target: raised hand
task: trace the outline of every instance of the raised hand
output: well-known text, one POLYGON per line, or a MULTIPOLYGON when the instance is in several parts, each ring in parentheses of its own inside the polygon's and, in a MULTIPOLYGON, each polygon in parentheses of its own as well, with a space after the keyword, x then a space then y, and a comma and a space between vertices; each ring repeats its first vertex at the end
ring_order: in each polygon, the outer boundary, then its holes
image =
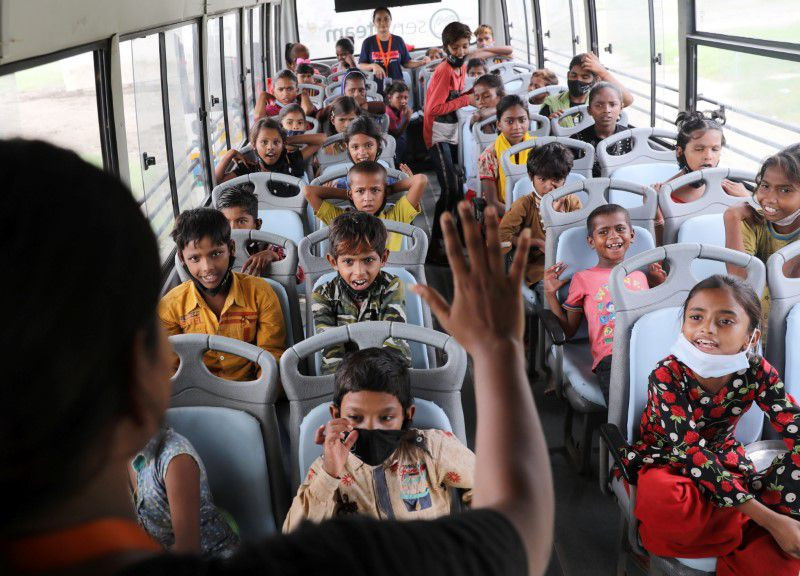
POLYGON ((272 262, 280 260, 280 255, 275 251, 267 249, 250 256, 243 266, 242 273, 257 276, 262 276, 272 262))
POLYGON ((357 439, 358 433, 346 418, 331 419, 326 425, 322 426, 316 431, 315 443, 323 445, 323 469, 334 478, 340 478, 349 454, 357 439))
POLYGON ((558 262, 545 270, 543 280, 544 290, 546 294, 548 293, 555 294, 561 288, 569 282, 569 280, 560 278, 561 274, 566 270, 567 266, 564 262, 558 262))

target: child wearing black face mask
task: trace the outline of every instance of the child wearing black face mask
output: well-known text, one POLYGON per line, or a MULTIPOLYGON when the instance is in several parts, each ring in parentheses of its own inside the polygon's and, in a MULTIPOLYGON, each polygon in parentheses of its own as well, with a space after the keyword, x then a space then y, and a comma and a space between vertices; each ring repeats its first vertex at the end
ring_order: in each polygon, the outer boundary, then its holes
MULTIPOLYGON (((346 514, 359 514, 381 519, 395 518, 399 520, 432 519, 449 514, 451 505, 448 487, 471 490, 474 476, 474 454, 450 433, 439 430, 418 430, 410 427, 415 412, 406 360, 397 351, 386 348, 368 348, 347 354, 336 373, 334 397, 330 409, 332 420, 317 430, 316 442, 323 445, 323 456, 314 461, 296 495, 283 527, 284 532, 294 531, 305 520, 319 522, 346 514)), ((466 492, 464 501, 471 501, 471 492, 466 492)))
MULTIPOLYGON (((222 213, 211 208, 199 208, 181 213, 177 219, 172 234, 181 263, 192 278, 173 289, 162 298, 158 308, 160 322, 169 336, 184 333, 218 335, 241 340, 269 351, 278 361, 286 346, 284 321, 278 297, 268 283, 262 279, 232 271, 234 246, 228 221, 222 213)), ((209 351, 204 354, 204 363, 212 374, 231 380, 244 381, 254 379, 258 370, 257 366, 241 357, 209 351)))
MULTIPOLYGON (((597 56, 591 52, 575 55, 570 62, 567 80, 568 90, 555 95, 546 96, 538 113, 551 118, 560 116, 566 109, 586 103, 591 89, 595 84, 601 81, 608 82, 618 87, 622 94, 622 106, 627 108, 633 101, 633 97, 629 90, 623 86, 621 82, 601 64, 597 56)), ((567 128, 573 126, 573 118, 566 118, 559 123, 567 128)))

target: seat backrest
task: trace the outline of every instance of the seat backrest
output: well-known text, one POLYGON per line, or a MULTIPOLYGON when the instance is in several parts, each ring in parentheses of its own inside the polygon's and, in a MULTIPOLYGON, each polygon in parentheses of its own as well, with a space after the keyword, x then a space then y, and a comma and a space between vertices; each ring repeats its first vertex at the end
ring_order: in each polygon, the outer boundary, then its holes
MULTIPOLYGON (((660 247, 626 260, 612 270, 609 287, 615 302, 616 314, 612 361, 609 413, 609 422, 616 424, 632 442, 638 433, 640 416, 646 405, 648 376, 658 361, 666 357, 680 330, 682 321, 680 311, 690 290, 698 281, 692 271, 692 259, 701 258, 718 260, 745 268, 747 272, 747 281, 759 295, 765 284, 765 268, 762 262, 753 256, 721 247, 696 244, 680 244, 660 247), (668 262, 669 272, 664 283, 642 292, 631 292, 624 288, 624 278, 633 271, 664 260, 668 262)), ((737 428, 737 437, 745 443, 755 441, 760 434, 763 414, 756 410, 760 415, 744 419, 737 428)), ((605 453, 600 462, 608 462, 605 453)))
POLYGON ((318 109, 322 107, 325 95, 325 86, 321 84, 310 84, 302 83, 298 85, 298 91, 301 92, 304 90, 310 91, 309 98, 314 107, 318 109))
MULTIPOLYGON (((619 168, 636 164, 655 164, 664 163, 672 165, 676 164, 675 151, 657 144, 651 139, 656 138, 672 140, 677 140, 677 132, 648 127, 630 129, 614 134, 598 143, 596 147, 596 155, 604 176, 611 176, 619 168), (632 143, 631 151, 621 155, 611 155, 608 149, 624 139, 630 139, 632 143)), ((652 184, 657 181, 651 181, 646 184, 652 184)))
POLYGON ((404 323, 382 322, 363 322, 338 327, 303 341, 288 349, 281 357, 281 378, 290 406, 291 473, 294 487, 299 484, 299 435, 301 422, 311 410, 320 404, 331 400, 334 389, 334 375, 315 376, 302 374, 299 369, 300 362, 326 347, 351 342, 361 349, 380 346, 389 337, 415 341, 443 352, 447 358, 444 364, 428 369, 410 369, 411 390, 414 397, 433 402, 443 409, 456 436, 466 445, 465 427, 461 401, 461 389, 466 371, 467 359, 465 350, 449 335, 425 328, 404 323))
MULTIPOLYGON (((716 246, 725 247, 725 234, 723 218, 723 214, 706 214, 686 219, 678 232, 677 244, 688 243, 696 243, 708 246, 716 246)), ((693 273, 698 280, 702 280, 714 274, 727 274, 725 263, 715 260, 708 260, 697 258, 692 263, 693 273)))
MULTIPOLYGON (((330 403, 325 402, 315 407, 302 419, 299 432, 298 477, 305 478, 311 465, 323 452, 323 447, 315 443, 315 435, 318 428, 325 425, 331 418, 330 411, 330 403)), ((452 428, 445 412, 433 402, 419 398, 414 398, 415 412, 412 427, 422 430, 431 429, 437 429, 452 432, 452 428)))
POLYGON ((531 73, 529 72, 524 72, 520 73, 515 71, 505 74, 501 74, 501 78, 503 82, 506 95, 516 95, 523 97, 527 94, 530 81, 531 73))
POLYGON ((320 123, 318 119, 312 116, 306 116, 306 121, 311 127, 306 130, 306 133, 314 134, 319 133, 320 129, 320 123))
POLYGON ((440 59, 432 61, 417 72, 418 101, 420 109, 424 109, 429 81, 438 65, 444 60, 440 59))
POLYGON ((403 69, 402 74, 403 80, 409 88, 409 96, 408 105, 413 112, 415 103, 415 93, 413 81, 411 72, 407 69, 403 69))
POLYGON ((306 214, 306 200, 303 192, 304 182, 299 178, 284 174, 272 172, 258 172, 235 178, 214 187, 212 191, 212 206, 216 208, 220 194, 227 189, 245 183, 251 183, 258 198, 258 203, 259 210, 288 210, 297 213, 304 225, 304 229, 308 232, 308 224, 305 220, 306 214), (288 197, 276 196, 270 186, 271 183, 280 183, 298 188, 298 194, 288 197))
POLYGON ((488 72, 502 75, 528 73, 528 76, 537 69, 536 66, 523 62, 515 60, 506 60, 488 65, 488 72))
MULTIPOLYGON (((599 206, 608 203, 607 196, 612 187, 630 191, 643 197, 644 201, 638 206, 628 210, 632 226, 644 229, 651 239, 655 238, 654 220, 656 213, 656 192, 651 188, 614 179, 600 178, 579 181, 562 187, 544 195, 541 201, 541 211, 542 221, 546 231, 545 244, 545 268, 556 263, 555 257, 560 235, 571 228, 585 227, 586 220, 592 211, 599 206), (583 204, 581 209, 573 212, 556 212, 553 207, 553 201, 575 193, 585 192, 588 200, 583 204)), ((586 236, 584 232, 584 244, 586 236)))
MULTIPOLYGON (((327 84, 324 88, 326 97, 335 96, 343 96, 342 87, 343 78, 337 78, 336 80, 327 84)), ((366 87, 368 92, 377 92, 378 88, 377 83, 372 76, 371 77, 366 78, 366 87)))
MULTIPOLYGON (((251 497, 252 515, 248 514, 246 522, 239 526, 247 526, 248 538, 259 539, 281 525, 288 509, 289 496, 281 449, 275 404, 280 391, 277 363, 270 352, 241 341, 225 337, 201 334, 183 334, 170 337, 170 342, 180 361, 177 371, 172 377, 171 408, 206 407, 214 409, 227 409, 244 413, 258 423, 261 434, 263 452, 254 451, 249 454, 251 461, 247 470, 254 473, 264 464, 269 481, 250 485, 246 496, 251 497), (203 361, 203 354, 209 350, 236 355, 255 363, 260 369, 257 380, 243 382, 226 380, 210 374, 203 361), (253 493, 261 487, 263 497, 253 493)), ((247 418, 220 413, 217 419, 225 419, 225 425, 218 428, 234 432, 238 429, 248 434, 229 445, 229 450, 235 444, 244 449, 252 449, 257 443, 247 418)), ((208 469, 215 466, 215 459, 207 460, 200 444, 196 446, 208 469)), ((233 514, 238 507, 229 508, 221 498, 217 503, 233 514)), ((212 420, 203 420, 202 425, 212 425, 212 420)), ((240 452, 237 448, 234 454, 238 460, 240 452)), ((188 431, 192 426, 176 428, 188 431)), ((188 434, 189 439, 194 442, 194 434, 188 434)))
MULTIPOLYGON (((551 119, 551 134, 563 137, 569 137, 594 124, 594 120, 588 113, 588 105, 584 104, 565 109, 561 115, 551 119), (560 123, 566 118, 572 118, 573 126, 565 126, 560 123), (580 120, 576 122, 574 117, 580 114, 580 120)), ((626 112, 622 109, 618 123, 623 126, 628 126, 628 118, 626 112)))
MULTIPOLYGON (((327 85, 333 84, 337 82, 341 82, 342 77, 352 70, 350 69, 345 69, 332 73, 327 76, 327 85)), ((366 76, 370 80, 374 81, 374 74, 371 72, 363 70, 359 71, 366 76)))
MULTIPOLYGON (((730 206, 740 203, 746 199, 727 194, 722 187, 722 181, 728 179, 740 182, 754 182, 755 175, 751 172, 725 167, 718 167, 691 172, 661 185, 659 193, 659 205, 663 214, 664 220, 663 242, 666 244, 675 242, 682 224, 690 217, 706 214, 721 214, 730 206), (705 181, 705 189, 702 197, 694 202, 686 203, 676 203, 671 196, 672 192, 682 187, 698 181, 705 181)), ((752 199, 747 199, 754 208, 758 207, 752 199)))
MULTIPOLYGON (((529 178, 522 178, 516 182, 512 191, 512 203, 521 198, 533 192, 533 184, 529 178)), ((569 185, 581 180, 586 180, 582 175, 571 172, 569 172, 565 180, 565 186, 569 185)), ((576 193, 584 205, 589 196, 584 192, 576 193)))
MULTIPOLYGON (((320 173, 324 173, 332 166, 339 164, 344 164, 353 165, 348 152, 346 149, 339 153, 331 154, 325 151, 325 148, 337 142, 344 142, 346 134, 339 133, 331 136, 326 139, 316 154, 316 157, 320 167, 320 173)), ((396 141, 390 134, 383 134, 382 138, 381 153, 378 159, 384 161, 392 168, 394 168, 394 158, 396 147, 396 141)))
MULTIPOLYGON (((679 169, 676 161, 671 163, 643 164, 638 164, 627 166, 623 166, 614 170, 613 178, 644 185, 652 186, 657 183, 664 182, 676 174, 679 169)), ((612 190, 609 196, 613 202, 626 207, 636 205, 639 199, 622 191, 612 190)))
MULTIPOLYGON (((559 143, 574 151, 576 158, 573 163, 572 172, 579 174, 587 178, 591 178, 591 172, 594 160, 594 148, 591 144, 568 138, 548 136, 543 136, 514 145, 505 151, 500 159, 505 176, 505 190, 512 191, 516 181, 528 177, 526 164, 516 164, 511 161, 512 156, 524 150, 553 142, 559 143), (584 155, 579 159, 580 153, 584 155)), ((509 209, 513 200, 512 196, 509 192, 506 196, 506 209, 509 209)))
POLYGON ((767 274, 770 293, 770 308, 768 326, 767 348, 765 356, 783 377, 788 391, 796 397, 800 394, 800 347, 797 343, 800 339, 800 278, 787 277, 784 272, 784 265, 800 255, 800 242, 793 242, 771 255, 767 262, 767 274), (789 345, 790 341, 796 344, 789 345))
POLYGON ((547 96, 550 95, 556 95, 565 91, 564 86, 554 85, 551 85, 529 91, 525 94, 525 101, 528 102, 530 112, 538 112, 542 104, 530 104, 530 100, 535 97, 543 95, 547 96))

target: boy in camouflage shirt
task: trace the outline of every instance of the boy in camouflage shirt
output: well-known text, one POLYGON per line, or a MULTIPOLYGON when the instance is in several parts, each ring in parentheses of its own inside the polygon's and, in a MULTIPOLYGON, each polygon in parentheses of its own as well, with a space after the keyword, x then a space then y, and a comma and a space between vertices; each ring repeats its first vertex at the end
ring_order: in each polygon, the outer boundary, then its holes
MULTIPOLYGON (((406 321, 404 286, 400 278, 383 271, 389 252, 386 248, 387 231, 380 219, 368 213, 352 211, 342 214, 332 221, 330 228, 328 261, 338 273, 337 277, 315 289, 312 295, 312 309, 315 332, 320 333, 330 328, 363 321, 406 321)), ((335 372, 346 350, 344 344, 325 348, 322 354, 322 374, 328 374, 335 372)), ((390 338, 383 344, 399 350, 410 362, 410 349, 406 341, 390 338)))

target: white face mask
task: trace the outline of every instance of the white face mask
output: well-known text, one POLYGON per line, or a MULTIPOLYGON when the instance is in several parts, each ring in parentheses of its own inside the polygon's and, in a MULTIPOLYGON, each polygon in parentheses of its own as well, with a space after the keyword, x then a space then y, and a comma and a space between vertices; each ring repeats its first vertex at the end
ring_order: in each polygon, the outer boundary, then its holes
POLYGON ((725 355, 710 354, 702 351, 692 344, 681 332, 670 350, 671 354, 688 367, 696 374, 702 378, 715 378, 745 370, 749 367, 748 353, 752 344, 755 334, 755 329, 748 343, 746 350, 735 354, 725 355))
POLYGON ((773 225, 783 226, 787 226, 793 224, 800 215, 800 209, 796 210, 796 211, 785 218, 778 221, 772 222, 773 225))

